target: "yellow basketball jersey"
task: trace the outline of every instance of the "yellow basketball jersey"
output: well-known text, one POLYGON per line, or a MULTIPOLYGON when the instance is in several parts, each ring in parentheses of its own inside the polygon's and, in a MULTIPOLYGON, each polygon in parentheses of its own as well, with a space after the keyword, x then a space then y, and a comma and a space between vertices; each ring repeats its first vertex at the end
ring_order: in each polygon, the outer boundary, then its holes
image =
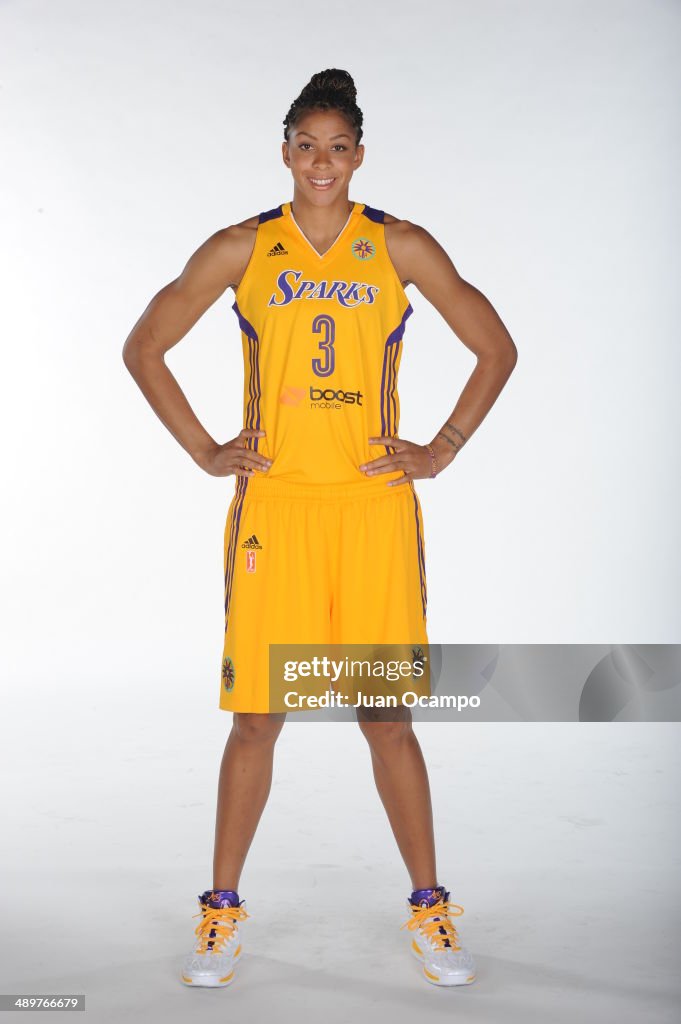
MULTIPOLYGON (((320 256, 295 220, 289 201, 260 214, 254 249, 232 304, 241 328, 244 365, 243 427, 267 431, 265 437, 249 439, 248 445, 273 460, 270 470, 254 474, 293 483, 344 484, 363 480, 376 481, 358 469, 359 465, 395 450, 392 446, 369 444, 369 437, 398 435, 400 407, 397 384, 405 322, 413 311, 385 245, 384 212, 355 201, 344 226, 330 248, 320 256)), ((404 474, 399 470, 380 475, 385 483, 404 474)))

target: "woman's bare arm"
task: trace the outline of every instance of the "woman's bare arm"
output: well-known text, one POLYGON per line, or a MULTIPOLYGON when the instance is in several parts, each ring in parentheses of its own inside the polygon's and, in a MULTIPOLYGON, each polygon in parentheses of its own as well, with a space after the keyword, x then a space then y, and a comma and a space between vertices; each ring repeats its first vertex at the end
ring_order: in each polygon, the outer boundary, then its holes
MULTIPOLYGON (((165 362, 165 353, 180 341, 203 314, 229 286, 236 288, 250 257, 254 242, 257 219, 253 219, 219 230, 204 242, 189 259, 182 273, 154 296, 131 331, 123 346, 124 363, 161 421, 200 467, 215 475, 227 475, 235 470, 237 454, 239 464, 264 469, 267 463, 258 452, 244 450, 243 442, 238 443, 239 451, 233 455, 211 437, 199 421, 177 381, 165 362)), ((238 437, 261 436, 263 431, 244 431, 238 437)))
POLYGON ((438 311, 464 345, 476 355, 477 363, 449 417, 431 443, 440 469, 449 464, 487 415, 510 376, 517 361, 517 349, 503 322, 487 298, 476 288, 460 276, 447 253, 424 228, 406 221, 399 221, 386 215, 386 242, 395 268, 404 286, 413 283, 438 311))

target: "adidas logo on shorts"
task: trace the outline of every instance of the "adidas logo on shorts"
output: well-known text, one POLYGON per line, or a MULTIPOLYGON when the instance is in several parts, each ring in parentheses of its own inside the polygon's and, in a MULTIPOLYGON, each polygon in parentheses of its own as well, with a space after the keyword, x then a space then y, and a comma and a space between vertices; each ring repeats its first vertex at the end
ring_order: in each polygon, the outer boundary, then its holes
POLYGON ((269 251, 266 256, 288 255, 288 251, 284 247, 281 242, 277 242, 269 251))
POLYGON ((255 534, 254 534, 241 544, 241 548, 253 548, 262 549, 262 545, 259 543, 257 538, 255 534))

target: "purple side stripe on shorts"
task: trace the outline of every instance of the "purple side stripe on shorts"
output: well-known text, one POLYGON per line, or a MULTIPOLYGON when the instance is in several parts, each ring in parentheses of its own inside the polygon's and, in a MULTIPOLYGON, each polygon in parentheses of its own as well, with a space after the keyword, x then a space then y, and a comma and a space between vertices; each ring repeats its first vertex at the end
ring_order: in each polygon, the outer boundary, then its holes
POLYGON ((414 508, 417 536, 417 546, 422 602, 422 606, 424 621, 426 620, 427 606, 427 589, 424 544, 419 517, 418 502, 417 496, 412 482, 411 487, 414 504, 414 508))
POLYGON ((235 562, 240 520, 246 492, 247 478, 238 477, 235 492, 235 503, 233 509, 228 549, 225 570, 225 633, 227 632, 235 562))

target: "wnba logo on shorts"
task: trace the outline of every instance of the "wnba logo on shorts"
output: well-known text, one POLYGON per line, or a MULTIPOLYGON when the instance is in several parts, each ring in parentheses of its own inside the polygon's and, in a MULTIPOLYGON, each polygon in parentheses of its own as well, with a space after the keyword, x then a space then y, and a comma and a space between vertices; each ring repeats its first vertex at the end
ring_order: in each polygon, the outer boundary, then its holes
POLYGON ((247 550, 246 553, 246 572, 256 572, 256 552, 253 550, 247 550))

